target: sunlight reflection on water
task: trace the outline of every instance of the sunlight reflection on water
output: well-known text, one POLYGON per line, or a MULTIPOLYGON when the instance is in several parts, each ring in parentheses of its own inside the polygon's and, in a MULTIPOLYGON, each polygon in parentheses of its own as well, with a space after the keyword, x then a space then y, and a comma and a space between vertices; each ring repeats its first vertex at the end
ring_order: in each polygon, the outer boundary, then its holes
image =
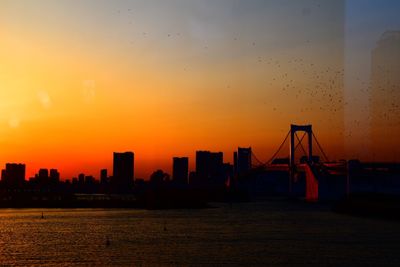
POLYGON ((316 265, 399 265, 400 259, 398 255, 400 232, 398 223, 385 221, 349 217, 332 213, 324 208, 302 204, 281 202, 234 204, 232 208, 226 205, 220 205, 217 209, 152 211, 142 210, 57 209, 49 210, 27 209, 0 210, 0 265, 137 265, 141 266, 224 265, 265 265, 269 266, 316 265), (40 218, 43 210, 45 219, 40 218))

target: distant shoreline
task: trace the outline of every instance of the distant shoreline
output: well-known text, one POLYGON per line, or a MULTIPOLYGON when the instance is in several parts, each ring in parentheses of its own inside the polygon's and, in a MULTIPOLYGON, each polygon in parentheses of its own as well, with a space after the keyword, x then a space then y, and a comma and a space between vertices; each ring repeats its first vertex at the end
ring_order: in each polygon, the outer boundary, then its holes
POLYGON ((23 209, 32 208, 39 209, 41 208, 56 209, 96 208, 105 209, 113 208, 111 209, 198 209, 211 207, 207 202, 201 199, 185 198, 179 198, 170 200, 162 197, 150 196, 141 196, 137 198, 133 195, 75 195, 56 195, 38 198, 15 196, 5 199, 0 200, 0 209, 20 208, 23 209))
MULTIPOLYGON (((277 202, 303 203, 311 208, 316 205, 323 206, 327 209, 335 213, 359 217, 371 218, 400 221, 400 196, 372 193, 355 193, 339 201, 326 203, 324 202, 308 202, 301 199, 296 199, 284 197, 274 198, 265 198, 254 200, 227 202, 228 201, 216 202, 217 203, 222 203, 234 205, 240 203, 277 202)), ((147 202, 140 200, 75 200, 41 201, 0 201, 0 210, 11 209, 105 209, 124 209, 149 210, 198 209, 206 209, 215 208, 215 206, 207 202, 201 201, 182 201, 173 203, 168 201, 163 202, 157 201, 158 202, 151 201, 147 202)))

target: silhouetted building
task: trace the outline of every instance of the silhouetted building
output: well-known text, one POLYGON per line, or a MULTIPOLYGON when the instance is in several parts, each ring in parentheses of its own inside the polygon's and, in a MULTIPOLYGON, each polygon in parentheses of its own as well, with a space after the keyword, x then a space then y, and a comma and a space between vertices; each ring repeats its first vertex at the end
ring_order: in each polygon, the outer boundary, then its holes
POLYGON ((209 171, 209 177, 215 181, 215 182, 219 181, 219 182, 223 181, 224 174, 223 161, 223 153, 221 152, 214 152, 216 153, 211 152, 210 154, 209 171))
POLYGON ((224 177, 224 182, 227 187, 232 186, 234 186, 234 165, 228 163, 224 163, 223 166, 224 177))
POLYGON ((167 184, 170 180, 169 174, 168 174, 163 171, 159 169, 160 170, 157 170, 150 175, 150 183, 152 186, 159 187, 167 184))
POLYGON ((50 171, 46 168, 41 168, 35 176, 35 178, 31 179, 31 183, 35 184, 35 185, 39 186, 39 190, 46 186, 47 190, 49 186, 54 186, 60 183, 60 175, 57 169, 50 169, 50 171))
POLYGON ((397 145, 400 131, 400 107, 399 103, 400 97, 400 31, 388 31, 383 34, 372 52, 371 73, 371 145, 371 151, 377 160, 399 160, 400 147, 397 145))
POLYGON ((112 179, 113 189, 119 192, 127 192, 131 190, 133 186, 134 182, 134 152, 128 152, 120 153, 114 152, 113 163, 113 175, 112 179))
POLYGON ((210 152, 208 151, 196 151, 196 177, 198 177, 200 179, 204 179, 208 178, 209 174, 209 164, 210 152))
POLYGON ((85 174, 82 173, 78 175, 78 182, 80 185, 84 185, 85 179, 85 174))
POLYGON ((221 152, 199 151, 196 151, 196 183, 204 185, 210 185, 217 184, 222 182, 224 176, 223 167, 223 153, 221 152))
POLYGON ((233 157, 233 163, 234 161, 233 168, 234 173, 236 176, 238 172, 237 169, 237 162, 238 156, 237 151, 235 151, 233 157))
POLYGON ((188 163, 189 161, 188 157, 174 157, 173 160, 173 181, 179 184, 186 185, 188 182, 188 163))
POLYGON ((108 176, 107 169, 101 169, 100 172, 100 183, 102 184, 106 184, 108 181, 108 176))
POLYGON ((93 185, 95 182, 95 178, 93 176, 89 175, 90 176, 85 176, 85 184, 91 186, 89 185, 93 185))
POLYGON ((196 177, 196 173, 195 171, 191 171, 190 173, 189 171, 189 184, 192 185, 196 185, 197 181, 196 177))
MULTIPOLYGON (((243 148, 239 147, 236 156, 236 160, 235 165, 236 163, 236 168, 235 168, 238 175, 241 175, 249 172, 251 168, 252 161, 251 160, 252 152, 251 147, 247 148, 243 148)), ((235 160, 235 155, 234 158, 235 160)))
POLYGON ((25 181, 25 172, 26 168, 25 164, 9 163, 7 163, 6 166, 5 170, 2 170, 2 183, 7 187, 17 188, 23 186, 25 181))
POLYGON ((49 173, 48 169, 43 168, 41 169, 40 169, 38 173, 38 177, 39 181, 43 182, 47 182, 49 178, 49 173))
POLYGON ((60 181, 60 174, 57 169, 50 169, 50 181, 54 184, 58 184, 60 181))

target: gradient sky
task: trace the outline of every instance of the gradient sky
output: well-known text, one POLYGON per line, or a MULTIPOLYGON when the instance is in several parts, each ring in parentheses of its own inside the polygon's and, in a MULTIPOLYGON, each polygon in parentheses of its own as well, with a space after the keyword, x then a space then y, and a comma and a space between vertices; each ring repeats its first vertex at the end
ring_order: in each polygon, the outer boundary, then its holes
MULTIPOLYGON (((347 0, 346 5, 345 46, 345 68, 346 72, 345 79, 345 101, 349 104, 345 106, 345 146, 348 157, 371 159, 371 158, 364 155, 371 155, 378 152, 376 149, 371 148, 371 137, 367 129, 371 127, 370 114, 371 111, 369 99, 371 96, 370 84, 371 76, 371 51, 376 47, 377 42, 385 31, 400 31, 400 2, 396 0, 375 1, 373 0, 347 0)), ((392 153, 388 153, 386 160, 393 160, 400 161, 400 143, 390 144, 396 150, 392 153)), ((399 129, 397 129, 397 134, 400 134, 399 129)), ((372 160, 379 160, 380 156, 378 159, 372 158, 372 160)))
MULTIPOLYGON (((345 49, 367 36, 372 48, 388 25, 399 28, 392 16, 400 5, 395 1, 387 1, 391 9, 374 1, 352 1, 346 7, 343 1, 313 0, 289 1, 240 1, 236 0, 204 1, 171 0, 167 1, 11 1, 3 0, 0 4, 0 163, 13 162, 26 162, 29 177, 42 167, 59 169, 63 178, 69 178, 83 172, 97 177, 101 168, 112 170, 112 151, 135 151, 135 176, 147 178, 154 169, 161 168, 170 173, 173 156, 189 156, 191 169, 193 169, 195 150, 215 150, 224 152, 225 161, 232 161, 232 154, 237 146, 251 146, 260 159, 267 160, 285 136, 291 123, 312 123, 316 134, 331 159, 347 158, 349 152, 342 145, 353 144, 345 126, 344 80, 349 84, 345 49), (370 16, 375 26, 373 34, 354 28, 361 38, 349 39, 347 30, 370 16), (366 13, 357 12, 357 6, 365 7, 366 13), (377 7, 386 7, 381 16, 377 7), (383 17, 387 23, 379 24, 383 17)), ((352 147, 350 155, 364 157, 364 143, 352 147)), ((358 54, 363 62, 369 55, 369 45, 358 54)), ((364 132, 352 127, 351 132, 364 132)))

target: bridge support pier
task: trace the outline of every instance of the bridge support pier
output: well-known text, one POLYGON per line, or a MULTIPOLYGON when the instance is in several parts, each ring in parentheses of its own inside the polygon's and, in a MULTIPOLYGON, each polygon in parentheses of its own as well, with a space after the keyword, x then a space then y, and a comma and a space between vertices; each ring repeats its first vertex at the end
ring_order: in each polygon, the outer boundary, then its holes
POLYGON ((306 132, 306 133, 308 137, 308 158, 309 162, 312 162, 313 158, 312 151, 312 125, 293 125, 292 123, 290 130, 290 152, 289 173, 289 193, 291 196, 292 192, 292 185, 296 171, 295 158, 295 135, 297 131, 301 131, 306 132))

